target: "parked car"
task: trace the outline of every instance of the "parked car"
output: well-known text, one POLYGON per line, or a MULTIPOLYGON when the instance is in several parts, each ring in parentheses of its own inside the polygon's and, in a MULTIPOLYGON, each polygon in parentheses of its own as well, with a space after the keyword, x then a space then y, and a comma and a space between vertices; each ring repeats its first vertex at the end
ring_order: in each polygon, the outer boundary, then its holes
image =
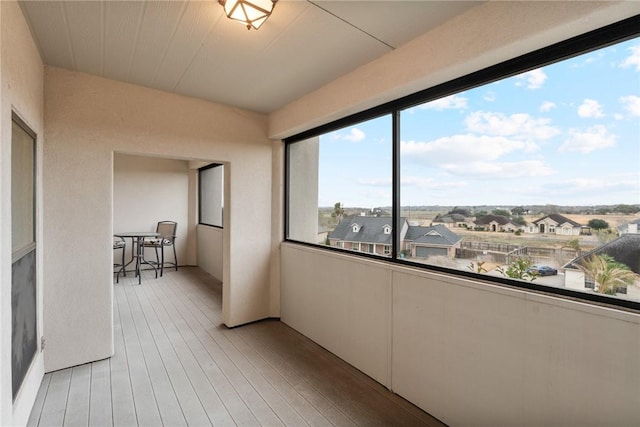
POLYGON ((549 266, 543 265, 534 265, 527 269, 527 272, 531 274, 536 274, 540 276, 557 275, 558 273, 557 269, 555 269, 549 266))

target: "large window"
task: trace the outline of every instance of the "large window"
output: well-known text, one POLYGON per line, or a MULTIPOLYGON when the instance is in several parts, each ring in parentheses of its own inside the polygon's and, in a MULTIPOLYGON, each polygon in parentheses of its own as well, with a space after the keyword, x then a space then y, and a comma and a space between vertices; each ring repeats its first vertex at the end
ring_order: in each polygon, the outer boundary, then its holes
POLYGON ((224 166, 220 164, 212 164, 199 169, 199 224, 208 225, 219 227, 223 227, 224 191, 224 166))
MULTIPOLYGON (((610 256, 612 250, 602 245, 627 245, 631 237, 622 235, 625 225, 639 220, 640 125, 640 40, 634 39, 625 42, 402 110, 400 121, 401 178, 400 183, 402 215, 409 223, 433 230, 431 237, 420 232, 408 237, 410 244, 400 255, 414 262, 533 282, 555 287, 589 288, 581 255, 593 251, 593 256, 610 256), (585 277, 584 283, 568 281, 565 273, 568 268, 585 277), (428 245, 418 245, 419 239, 432 242, 428 245), (606 222, 601 228, 593 225, 600 221, 606 222)), ((629 286, 628 298, 640 299, 635 277, 612 294, 623 294, 629 286)), ((628 267, 638 273, 639 262, 635 262, 628 267)), ((636 256, 640 256, 640 248, 635 243, 636 256)))
POLYGON ((636 17, 472 74, 287 140, 288 187, 287 210, 288 240, 346 248, 356 248, 340 242, 357 241, 359 250, 403 263, 591 300, 640 308, 640 47, 640 17, 636 17))
POLYGON ((384 256, 384 246, 391 244, 391 234, 384 234, 384 227, 392 225, 390 208, 392 200, 391 184, 392 180, 392 154, 391 115, 380 117, 333 130, 288 146, 289 201, 288 236, 292 239, 308 243, 348 248, 384 256))

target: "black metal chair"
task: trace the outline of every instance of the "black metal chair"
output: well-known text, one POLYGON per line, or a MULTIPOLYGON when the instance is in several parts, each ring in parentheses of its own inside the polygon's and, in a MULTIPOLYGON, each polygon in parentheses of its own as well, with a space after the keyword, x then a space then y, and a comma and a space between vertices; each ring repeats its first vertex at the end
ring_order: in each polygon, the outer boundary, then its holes
POLYGON ((156 263, 160 268, 160 275, 162 278, 165 263, 175 267, 176 272, 178 269, 178 265, 175 244, 177 223, 173 221, 161 221, 157 223, 156 231, 160 235, 156 238, 148 238, 144 240, 143 247, 146 248, 154 248, 156 256, 156 263), (164 248, 170 246, 173 248, 174 258, 174 262, 165 261, 164 252, 164 248), (158 250, 160 250, 160 254, 158 254, 158 250))
POLYGON ((117 268, 116 275, 116 283, 119 283, 119 277, 120 273, 123 273, 123 276, 126 276, 125 263, 125 257, 126 243, 123 237, 113 236, 114 263, 113 264, 114 269, 117 268), (121 259, 120 263, 115 263, 116 255, 116 251, 121 249, 121 259))

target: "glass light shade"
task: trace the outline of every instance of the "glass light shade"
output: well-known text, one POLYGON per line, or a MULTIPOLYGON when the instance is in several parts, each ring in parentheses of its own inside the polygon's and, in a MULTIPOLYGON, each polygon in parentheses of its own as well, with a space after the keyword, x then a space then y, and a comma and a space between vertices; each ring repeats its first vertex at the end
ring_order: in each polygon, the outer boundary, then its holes
POLYGON ((247 30, 253 28, 257 30, 263 24, 273 11, 277 0, 219 0, 219 2, 224 8, 226 16, 231 19, 236 20, 247 26, 247 30))

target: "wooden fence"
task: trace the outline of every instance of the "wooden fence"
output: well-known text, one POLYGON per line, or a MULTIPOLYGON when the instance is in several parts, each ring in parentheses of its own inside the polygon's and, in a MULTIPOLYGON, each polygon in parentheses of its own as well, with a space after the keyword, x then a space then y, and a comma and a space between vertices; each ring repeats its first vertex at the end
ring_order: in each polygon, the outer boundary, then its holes
POLYGON ((558 268, 580 255, 575 250, 563 248, 562 249, 539 247, 523 247, 515 245, 497 243, 477 242, 471 241, 461 243, 461 248, 456 250, 456 258, 463 259, 479 260, 504 264, 508 264, 517 258, 524 257, 530 258, 534 264, 549 264, 558 268))

